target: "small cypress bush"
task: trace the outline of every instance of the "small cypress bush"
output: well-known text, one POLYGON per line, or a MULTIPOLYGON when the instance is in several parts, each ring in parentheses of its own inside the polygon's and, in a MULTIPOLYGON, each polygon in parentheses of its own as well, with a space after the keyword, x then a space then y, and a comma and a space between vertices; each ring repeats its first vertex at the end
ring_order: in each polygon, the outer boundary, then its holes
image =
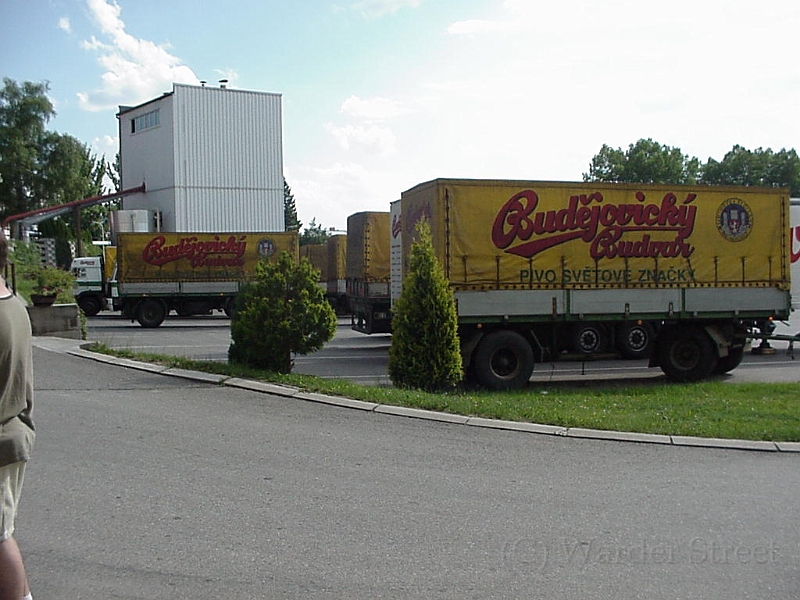
POLYGON ((429 225, 424 221, 416 227, 420 239, 412 245, 409 260, 409 272, 405 278, 401 296, 395 303, 392 324, 392 341, 389 353, 389 375, 395 386, 430 391, 453 389, 464 376, 457 329, 457 313, 452 292, 434 253, 429 225))
POLYGON ((283 252, 273 261, 261 260, 256 267, 254 278, 242 287, 237 298, 237 307, 231 322, 231 344, 228 352, 229 362, 279 373, 290 373, 293 365, 292 353, 305 354, 318 350, 333 337, 336 329, 336 316, 318 284, 318 273, 306 258, 295 263, 289 253, 283 252))

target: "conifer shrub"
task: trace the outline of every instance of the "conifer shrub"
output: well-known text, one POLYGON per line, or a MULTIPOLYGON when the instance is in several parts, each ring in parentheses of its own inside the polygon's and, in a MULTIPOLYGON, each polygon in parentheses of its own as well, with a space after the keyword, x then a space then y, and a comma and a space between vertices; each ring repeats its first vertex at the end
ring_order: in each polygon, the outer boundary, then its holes
POLYGON ((336 328, 336 316, 318 283, 318 272, 306 258, 295 263, 289 253, 283 252, 273 261, 261 260, 256 267, 253 279, 244 285, 237 296, 237 306, 231 321, 231 343, 228 353, 229 362, 279 373, 290 374, 293 365, 292 354, 304 355, 319 349, 334 336, 336 328))
POLYGON ((429 225, 425 221, 417 225, 418 240, 412 244, 409 260, 409 271, 404 280, 401 297, 395 302, 392 323, 392 341, 389 353, 389 375, 395 386, 433 391, 453 389, 463 378, 463 370, 457 328, 457 313, 453 295, 443 271, 435 256, 429 225))

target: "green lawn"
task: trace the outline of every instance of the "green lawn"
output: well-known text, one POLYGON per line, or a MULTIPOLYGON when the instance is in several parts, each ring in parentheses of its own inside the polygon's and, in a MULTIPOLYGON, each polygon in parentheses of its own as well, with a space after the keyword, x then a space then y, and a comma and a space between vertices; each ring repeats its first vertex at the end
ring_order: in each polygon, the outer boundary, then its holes
POLYGON ((562 385, 546 384, 520 392, 465 391, 449 394, 438 394, 384 387, 362 386, 342 380, 333 380, 303 375, 279 375, 221 363, 190 360, 178 357, 131 353, 96 344, 91 348, 95 351, 188 369, 284 384, 312 391, 372 402, 425 409, 486 418, 574 427, 660 434, 771 441, 800 441, 800 384, 738 384, 710 381, 692 384, 678 384, 665 382, 617 383, 562 385))

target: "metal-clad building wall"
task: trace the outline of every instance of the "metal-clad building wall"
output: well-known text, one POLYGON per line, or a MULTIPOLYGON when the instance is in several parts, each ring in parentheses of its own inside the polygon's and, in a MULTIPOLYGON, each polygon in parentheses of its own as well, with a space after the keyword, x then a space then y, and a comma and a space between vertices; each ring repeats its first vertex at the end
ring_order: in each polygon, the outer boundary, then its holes
POLYGON ((122 208, 151 210, 160 214, 160 227, 166 231, 182 232, 245 231, 284 231, 281 96, 277 94, 175 84, 172 92, 136 107, 120 107, 120 146, 123 186, 134 187, 146 183, 146 193, 125 198, 122 208), (132 120, 156 110, 160 112, 160 122, 140 131, 132 131, 132 120))
POLYGON ((260 190, 209 188, 176 188, 175 232, 207 232, 230 231, 252 232, 257 231, 279 232, 284 230, 283 190, 260 190))
POLYGON ((281 96, 277 94, 175 84, 174 90, 175 144, 175 231, 284 231, 282 148, 281 96))
POLYGON ((127 210, 156 210, 166 215, 172 215, 174 211, 174 143, 173 94, 166 94, 161 97, 136 107, 120 107, 119 120, 120 155, 121 163, 121 189, 127 189, 146 184, 146 194, 134 194, 123 199, 123 207, 127 210), (156 126, 134 131, 132 125, 137 118, 158 111, 159 121, 156 126))

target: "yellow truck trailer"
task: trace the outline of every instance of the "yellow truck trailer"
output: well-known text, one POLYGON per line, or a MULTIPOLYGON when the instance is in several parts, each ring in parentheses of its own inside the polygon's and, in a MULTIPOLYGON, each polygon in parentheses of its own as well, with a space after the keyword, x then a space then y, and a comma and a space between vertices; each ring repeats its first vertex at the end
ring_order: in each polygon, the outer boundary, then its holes
POLYGON ((346 293, 346 235, 331 235, 322 244, 308 244, 300 246, 299 250, 301 258, 306 258, 319 273, 318 283, 324 292, 326 298, 337 314, 343 314, 349 311, 346 293))
POLYGON ((296 261, 298 257, 298 238, 296 232, 273 232, 163 233, 117 233, 117 266, 115 278, 110 287, 114 305, 120 307, 124 316, 136 319, 143 327, 158 327, 172 309, 180 315, 204 314, 216 310, 224 311, 228 316, 232 313, 239 288, 252 274, 257 263, 287 250, 296 261))
POLYGON ((652 336, 651 366, 659 366, 672 380, 691 381, 733 369, 741 362, 747 338, 753 331, 767 329, 771 319, 787 319, 791 307, 790 286, 789 191, 784 189, 762 188, 490 180, 436 179, 403 192, 400 202, 404 262, 415 238, 417 222, 429 221, 435 251, 457 300, 462 352, 469 373, 488 388, 500 389, 525 385, 537 361, 552 360, 567 349, 588 355, 625 344, 635 353, 638 335, 652 336))
POLYGON ((346 291, 352 317, 352 329, 365 333, 386 333, 391 331, 390 295, 389 289, 390 275, 390 244, 389 240, 390 218, 389 212, 373 212, 367 211, 350 215, 347 222, 346 257, 346 291))
POLYGON ((328 237, 327 244, 326 297, 334 308, 337 314, 345 314, 349 312, 349 303, 347 298, 346 281, 347 247, 347 235, 339 234, 328 237))

